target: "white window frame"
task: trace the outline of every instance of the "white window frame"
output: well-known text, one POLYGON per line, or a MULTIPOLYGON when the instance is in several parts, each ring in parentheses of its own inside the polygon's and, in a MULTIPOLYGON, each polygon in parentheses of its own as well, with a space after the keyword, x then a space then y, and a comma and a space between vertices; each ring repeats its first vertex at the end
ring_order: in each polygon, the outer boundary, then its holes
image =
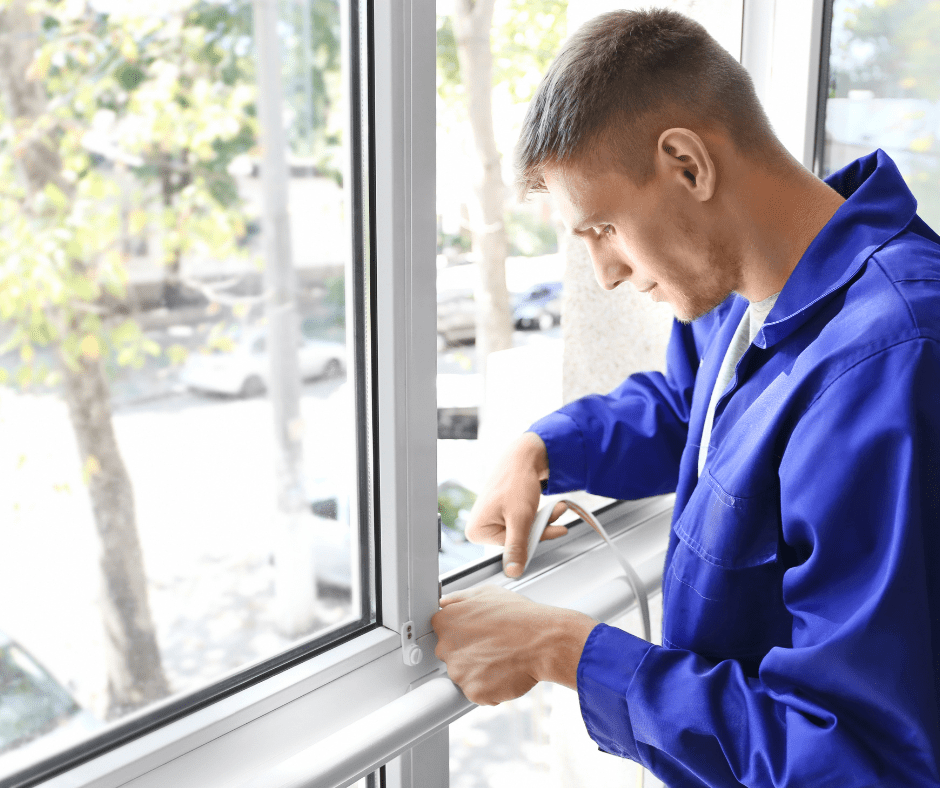
MULTIPOLYGON (((382 625, 231 696, 177 719, 43 783, 50 788, 144 788, 174 786, 277 788, 292 786, 346 786, 385 763, 388 788, 446 788, 449 779, 447 725, 473 707, 451 683, 433 653, 436 641, 429 621, 439 605, 436 502, 435 0, 374 0, 375 224, 378 451, 382 625), (418 665, 405 664, 401 631, 409 621, 424 658, 418 665)), ((812 166, 820 55, 823 0, 745 0, 741 53, 779 136, 801 162, 812 166)), ((485 582, 506 585, 540 602, 579 609, 601 620, 613 621, 636 603, 617 563, 595 533, 582 524, 567 538, 543 545, 523 580, 509 582, 496 561, 443 579, 445 592, 485 582)), ((672 495, 613 505, 599 515, 620 548, 633 560, 650 594, 659 589, 672 508, 672 495)))
POLYGON ((808 169, 813 171, 816 140, 820 74, 822 53, 828 51, 828 41, 824 49, 822 40, 825 0, 744 0, 744 16, 742 32, 742 63, 749 71, 759 98, 768 114, 772 127, 789 152, 808 169))

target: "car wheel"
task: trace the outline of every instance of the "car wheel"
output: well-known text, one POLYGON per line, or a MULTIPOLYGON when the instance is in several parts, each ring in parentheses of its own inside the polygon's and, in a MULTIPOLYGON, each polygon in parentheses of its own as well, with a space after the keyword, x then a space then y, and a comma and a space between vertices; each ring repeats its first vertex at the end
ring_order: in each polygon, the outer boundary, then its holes
POLYGON ((265 385, 262 379, 257 375, 250 375, 244 382, 241 388, 241 395, 247 398, 261 396, 265 391, 265 385))
POLYGON ((326 364, 323 371, 324 377, 329 378, 338 377, 342 372, 342 363, 337 359, 330 359, 326 364))
POLYGON ((538 326, 539 330, 547 330, 553 327, 555 323, 554 318, 549 312, 542 312, 538 318, 538 326))

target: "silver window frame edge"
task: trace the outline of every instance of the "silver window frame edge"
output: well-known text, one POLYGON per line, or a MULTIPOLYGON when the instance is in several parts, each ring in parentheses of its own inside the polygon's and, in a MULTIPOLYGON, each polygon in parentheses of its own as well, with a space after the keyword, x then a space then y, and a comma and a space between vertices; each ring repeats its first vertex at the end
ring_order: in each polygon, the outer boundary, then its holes
POLYGON ((778 137, 792 155, 808 169, 813 170, 821 61, 823 46, 822 40, 824 0, 744 0, 744 19, 742 29, 742 63, 749 71, 762 104, 778 137))
POLYGON ((377 302, 379 507, 381 522, 381 596, 383 624, 396 632, 410 620, 418 636, 431 632, 430 618, 436 612, 438 579, 436 469, 437 464, 436 379, 436 153, 436 37, 434 0, 396 0, 374 3, 375 198, 376 275, 377 302))
POLYGON ((148 733, 43 782, 49 788, 113 788, 124 784, 282 707, 395 650, 400 650, 400 641, 397 635, 381 628, 375 628, 350 641, 337 645, 322 654, 148 733))

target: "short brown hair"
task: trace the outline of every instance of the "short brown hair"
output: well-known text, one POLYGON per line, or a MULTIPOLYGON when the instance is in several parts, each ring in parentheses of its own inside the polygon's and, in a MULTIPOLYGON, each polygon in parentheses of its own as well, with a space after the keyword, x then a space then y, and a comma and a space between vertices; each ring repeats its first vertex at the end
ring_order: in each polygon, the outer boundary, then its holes
POLYGON ((544 191, 544 166, 577 160, 605 145, 636 183, 643 184, 653 175, 653 153, 662 130, 675 126, 688 128, 721 126, 728 132, 734 146, 743 153, 778 145, 747 71, 700 24, 676 12, 663 9, 639 11, 616 11, 593 18, 576 31, 553 61, 529 105, 515 153, 517 185, 521 198, 531 191, 544 191))

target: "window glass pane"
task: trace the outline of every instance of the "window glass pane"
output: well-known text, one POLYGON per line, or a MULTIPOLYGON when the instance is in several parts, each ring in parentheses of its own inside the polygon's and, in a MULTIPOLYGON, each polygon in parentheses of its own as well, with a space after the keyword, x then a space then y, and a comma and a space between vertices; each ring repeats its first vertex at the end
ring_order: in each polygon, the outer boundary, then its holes
POLYGON ((359 73, 359 4, 329 0, 251 1, 157 0, 150 2, 13 0, 0 5, 0 174, 0 474, 0 780, 96 733, 104 738, 132 711, 137 726, 214 696, 223 677, 250 680, 376 619, 369 522, 366 395, 370 324, 362 305, 369 260, 362 258, 367 152, 356 119, 365 100, 342 64, 359 73))
MULTIPOLYGON (((463 537, 466 518, 489 469, 509 442, 541 416, 584 394, 610 391, 631 372, 663 367, 672 314, 667 304, 656 304, 626 287, 605 294, 596 283, 582 242, 566 236, 549 195, 536 193, 520 205, 513 190, 512 153, 529 100, 566 36, 593 16, 608 11, 646 5, 602 0, 496 0, 488 41, 474 29, 475 19, 461 17, 467 4, 438 0, 437 142, 438 284, 438 497, 442 523, 440 567, 444 574, 501 549, 470 544, 463 537)), ((740 56, 742 0, 675 0, 658 4, 697 18, 734 56, 740 56)), ((596 507, 605 500, 584 495, 585 503, 596 507)))
MULTIPOLYGON (((496 788, 534 784, 560 788, 579 788, 585 785, 635 785, 639 766, 599 751, 584 729, 576 693, 561 686, 542 683, 517 700, 494 707, 480 707, 450 725, 450 783, 453 788, 496 788)), ((605 2, 549 3, 536 0, 497 0, 492 38, 498 62, 502 62, 509 86, 494 85, 494 123, 504 136, 503 171, 507 184, 511 177, 508 162, 526 100, 564 36, 595 15, 614 9, 644 7, 642 3, 605 2), (505 43, 508 39, 532 48, 521 58, 505 43), (510 59, 525 68, 513 77, 507 67, 510 59), (548 6, 553 5, 554 21, 548 22, 548 6)), ((446 405, 460 403, 467 411, 483 400, 475 345, 466 340, 457 344, 439 343, 439 503, 444 525, 441 559, 442 573, 473 558, 471 551, 485 549, 460 542, 457 535, 447 542, 448 528, 458 534, 488 461, 494 459, 456 418, 461 412, 449 413, 446 405)), ((446 88, 454 86, 453 63, 439 57, 438 153, 439 254, 439 332, 444 324, 452 280, 460 276, 467 291, 480 287, 474 281, 473 262, 460 262, 473 254, 466 203, 454 205, 455 196, 463 189, 468 202, 473 194, 463 186, 467 175, 456 172, 454 147, 460 139, 462 162, 474 154, 460 103, 448 106, 446 88)), ((520 295, 515 305, 546 296, 537 291, 553 291, 576 260, 574 251, 557 242, 558 220, 550 202, 539 196, 519 208, 507 200, 507 216, 518 210, 523 219, 506 218, 510 239, 514 221, 524 227, 535 227, 545 240, 543 246, 520 247, 507 261, 506 285, 520 295)), ((513 362, 494 366, 507 374, 516 362, 524 366, 526 351, 533 357, 524 374, 539 374, 525 415, 532 420, 561 404, 565 320, 586 302, 561 297, 561 325, 517 325, 512 335, 513 349, 504 355, 513 362)), ((743 0, 678 1, 657 3, 696 18, 737 58, 740 54, 743 0)), ((633 340, 639 345, 660 343, 664 315, 654 313, 634 323, 633 340)), ((449 45, 451 4, 438 0, 438 55, 449 45)), ((642 631, 638 609, 611 624, 639 635, 642 631)), ((662 597, 649 599, 654 639, 661 633, 662 597)), ((589 390, 604 390, 596 378, 574 382, 589 390)), ((647 773, 644 784, 651 788, 662 784, 647 773)), ((487 407, 500 407, 499 401, 487 397, 487 407)), ((510 409, 511 389, 502 389, 510 409)))
POLYGON ((922 0, 900 0, 889 2, 834 0, 830 49, 828 90, 825 106, 825 135, 822 141, 821 175, 831 174, 856 159, 881 147, 896 163, 918 202, 918 213, 932 227, 940 226, 940 79, 940 5, 922 0))

